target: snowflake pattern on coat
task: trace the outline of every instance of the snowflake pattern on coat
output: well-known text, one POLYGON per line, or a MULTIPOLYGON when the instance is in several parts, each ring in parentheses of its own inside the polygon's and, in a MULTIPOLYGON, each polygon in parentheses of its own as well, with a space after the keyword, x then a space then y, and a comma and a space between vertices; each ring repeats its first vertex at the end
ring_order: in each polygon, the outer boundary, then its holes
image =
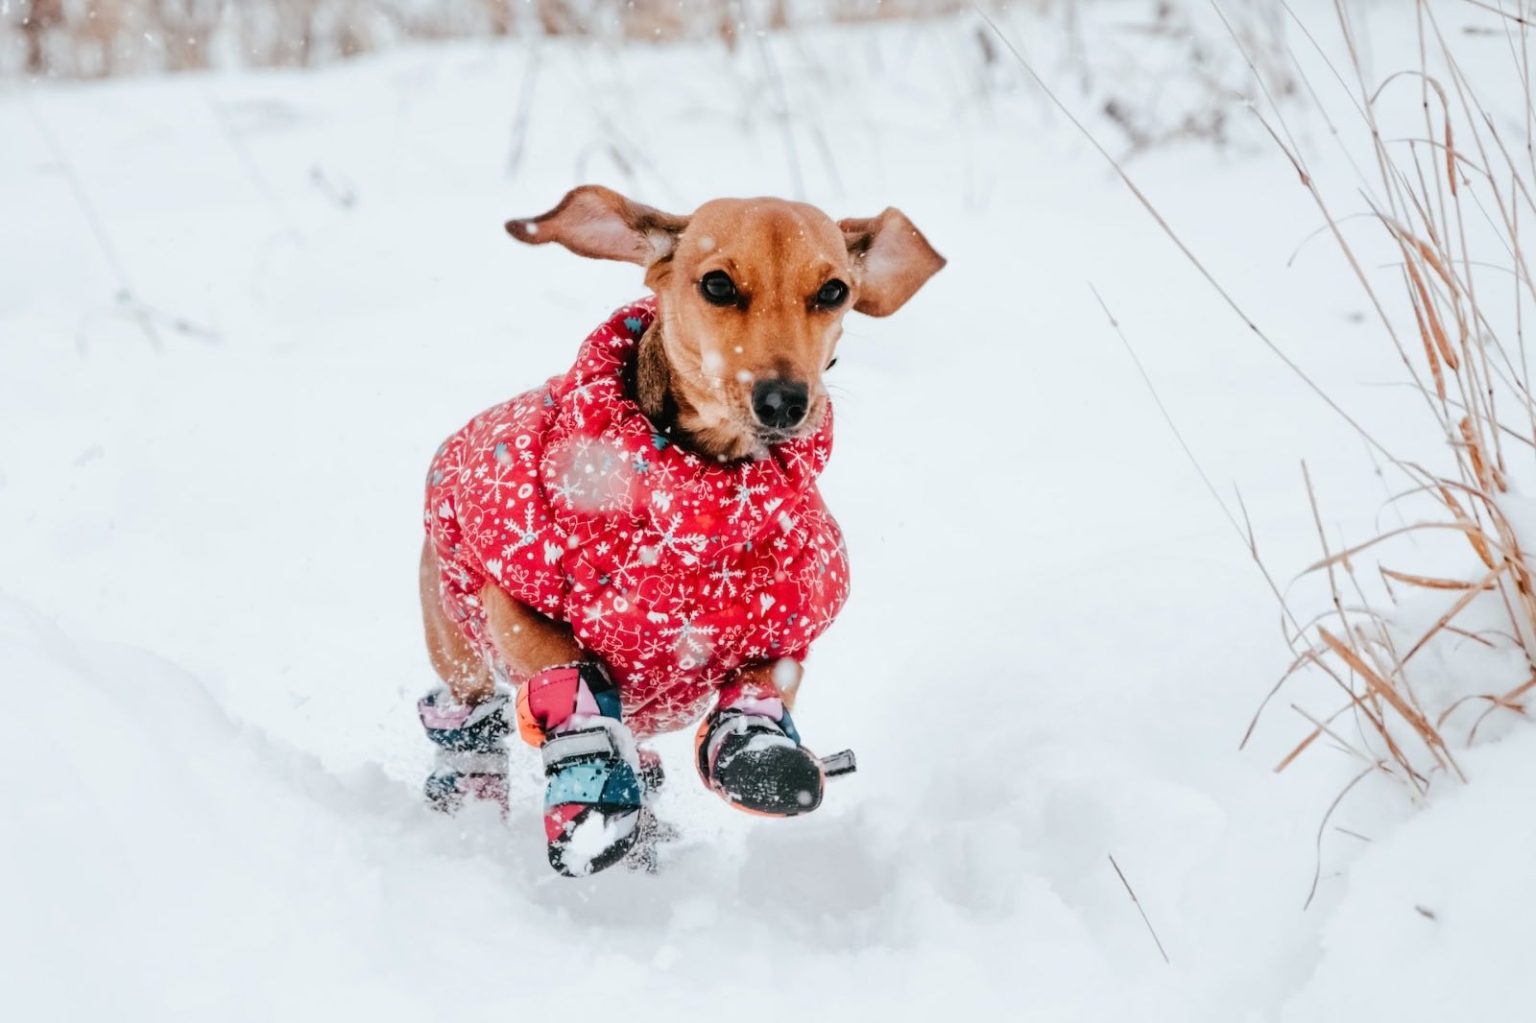
POLYGON ((705 713, 728 672, 744 663, 803 658, 812 642, 831 624, 848 595, 848 566, 842 536, 815 485, 831 451, 831 409, 817 433, 772 447, 764 458, 719 463, 673 445, 631 400, 639 339, 655 317, 654 299, 623 307, 587 338, 572 369, 537 389, 485 411, 441 445, 429 472, 424 523, 441 565, 442 604, 492 669, 518 682, 495 653, 477 593, 489 581, 529 608, 570 625, 579 643, 605 661, 621 693, 625 721, 641 736, 688 727, 705 713))

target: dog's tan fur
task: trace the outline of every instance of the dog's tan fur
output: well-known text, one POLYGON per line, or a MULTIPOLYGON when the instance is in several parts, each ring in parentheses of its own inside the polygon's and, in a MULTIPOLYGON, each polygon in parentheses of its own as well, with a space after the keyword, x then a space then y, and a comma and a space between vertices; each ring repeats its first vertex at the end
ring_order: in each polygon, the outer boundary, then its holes
MULTIPOLYGON (((686 217, 664 213, 594 185, 572 190, 554 209, 539 217, 508 222, 507 231, 530 245, 555 242, 582 256, 633 262, 646 268, 646 283, 657 296, 658 316, 640 342, 634 398, 653 423, 683 447, 725 461, 760 455, 770 444, 818 429, 828 402, 821 375, 833 360, 847 309, 881 317, 897 310, 944 262, 909 220, 893 208, 873 218, 834 221, 813 206, 776 199, 717 199, 686 217), (790 381, 807 385, 811 404, 803 422, 787 434, 759 426, 752 409, 752 385, 763 380, 790 381), (700 292, 700 280, 715 270, 729 275, 741 299, 728 307, 712 304, 700 292), (831 308, 815 301, 821 287, 834 279, 848 285, 848 298, 831 308)), ((515 602, 493 584, 479 592, 496 648, 515 674, 525 676, 582 656, 569 628, 515 602)), ((493 678, 453 622, 447 620, 438 597, 436 556, 428 544, 422 554, 421 594, 428 646, 434 668, 459 700, 474 703, 492 694, 493 678)), ((756 664, 737 669, 741 674, 775 681, 790 702, 799 686, 800 670, 756 664)))

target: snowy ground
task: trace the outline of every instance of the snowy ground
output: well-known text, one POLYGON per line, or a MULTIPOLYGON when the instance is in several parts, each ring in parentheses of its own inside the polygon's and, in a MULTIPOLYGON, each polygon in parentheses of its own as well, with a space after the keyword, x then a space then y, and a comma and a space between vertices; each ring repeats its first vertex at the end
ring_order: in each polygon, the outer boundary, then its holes
MULTIPOLYGON (((692 48, 612 52, 584 46, 517 43, 412 49, 315 73, 248 73, 25 88, 0 99, 0 675, 10 700, 0 719, 0 988, 11 1019, 536 1019, 547 1010, 642 1018, 930 1018, 959 1011, 1048 1020, 1519 1019, 1536 916, 1536 829, 1521 782, 1536 770, 1536 736, 1524 731, 1465 755, 1471 787, 1440 786, 1426 809, 1408 814, 1400 791, 1367 781, 1336 814, 1318 843, 1318 822, 1355 767, 1328 750, 1271 773, 1305 723, 1278 704, 1244 753, 1237 741, 1287 659, 1272 596, 1166 428, 1088 285, 1105 297, 1213 479, 1240 486, 1264 554, 1284 580, 1317 554, 1297 461, 1305 457, 1341 536, 1369 531, 1386 493, 1360 442, 1264 350, 1041 95, 1006 65, 982 75, 971 22, 818 33, 770 42, 790 118, 767 116, 761 54, 692 48), (564 368, 584 332, 641 288, 636 271, 510 243, 501 220, 546 209, 571 184, 597 179, 678 211, 716 194, 793 193, 796 183, 835 216, 902 206, 951 263, 897 318, 852 323, 836 370, 839 446, 822 488, 850 539, 855 594, 813 658, 797 716, 812 746, 857 749, 862 769, 808 819, 775 823, 731 815, 692 782, 676 738, 663 810, 688 836, 659 876, 558 880, 544 864, 531 753, 513 822, 432 819, 416 801, 429 758, 411 707, 431 681, 414 602, 421 474, 438 441, 476 411, 564 368), (153 337, 115 302, 121 274, 150 313, 153 337), (1124 870, 1168 953, 1165 964, 1107 857, 1124 870)), ((1249 129, 1235 146, 1160 148, 1130 165, 1142 187, 1256 320, 1390 440, 1418 439, 1389 382, 1402 374, 1326 241, 1285 260, 1319 221, 1290 168, 1249 129)), ((1410 22, 1385 8, 1370 21, 1379 68, 1411 63, 1410 22)), ((1298 121, 1321 167, 1337 159, 1321 123, 1298 121)), ((1055 52, 1042 25, 1011 23, 1034 54, 1055 52)), ((1073 71, 1053 57, 1041 63, 1065 88, 1073 71)))

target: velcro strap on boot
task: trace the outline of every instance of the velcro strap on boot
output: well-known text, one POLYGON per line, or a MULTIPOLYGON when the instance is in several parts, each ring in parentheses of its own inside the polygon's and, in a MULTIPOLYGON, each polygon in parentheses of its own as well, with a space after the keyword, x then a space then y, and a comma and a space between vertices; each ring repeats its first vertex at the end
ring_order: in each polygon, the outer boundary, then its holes
POLYGON ((799 745, 786 734, 778 720, 762 715, 738 712, 727 712, 712 729, 705 751, 704 761, 708 771, 712 774, 721 748, 728 737, 755 731, 766 741, 793 747, 799 745))
POLYGON ((572 761, 588 759, 623 759, 623 755, 610 730, 602 727, 559 733, 546 739, 540 750, 546 775, 554 774, 561 766, 572 761))
POLYGON ((857 761, 854 753, 850 748, 818 759, 826 778, 832 778, 854 773, 857 769, 857 761))
POLYGON ((505 713, 508 702, 508 695, 500 691, 475 705, 459 703, 446 688, 438 688, 418 702, 418 713, 428 739, 441 748, 454 751, 491 752, 503 749, 503 741, 510 729, 505 713))
POLYGON ((464 775, 506 775, 508 771, 508 754, 504 751, 453 750, 445 748, 440 748, 436 751, 435 768, 437 772, 452 772, 464 775))

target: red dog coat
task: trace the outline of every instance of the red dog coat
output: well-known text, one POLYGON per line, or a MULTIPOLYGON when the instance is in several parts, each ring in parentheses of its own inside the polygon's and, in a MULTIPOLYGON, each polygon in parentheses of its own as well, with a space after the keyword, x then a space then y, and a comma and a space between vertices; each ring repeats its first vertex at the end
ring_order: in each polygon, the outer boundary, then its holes
POLYGON ((446 441, 433 461, 428 480, 425 525, 441 564, 443 606, 495 672, 511 677, 494 650, 477 593, 490 580, 516 601, 571 626, 579 643, 603 659, 620 691, 625 719, 639 736, 685 727, 701 717, 728 672, 744 663, 803 658, 809 646, 830 624, 847 598, 848 572, 842 537, 815 483, 831 452, 831 409, 816 434, 775 446, 766 457, 721 464, 678 447, 656 430, 631 397, 639 339, 656 316, 653 299, 622 308, 587 338, 571 371, 483 413, 446 441))

